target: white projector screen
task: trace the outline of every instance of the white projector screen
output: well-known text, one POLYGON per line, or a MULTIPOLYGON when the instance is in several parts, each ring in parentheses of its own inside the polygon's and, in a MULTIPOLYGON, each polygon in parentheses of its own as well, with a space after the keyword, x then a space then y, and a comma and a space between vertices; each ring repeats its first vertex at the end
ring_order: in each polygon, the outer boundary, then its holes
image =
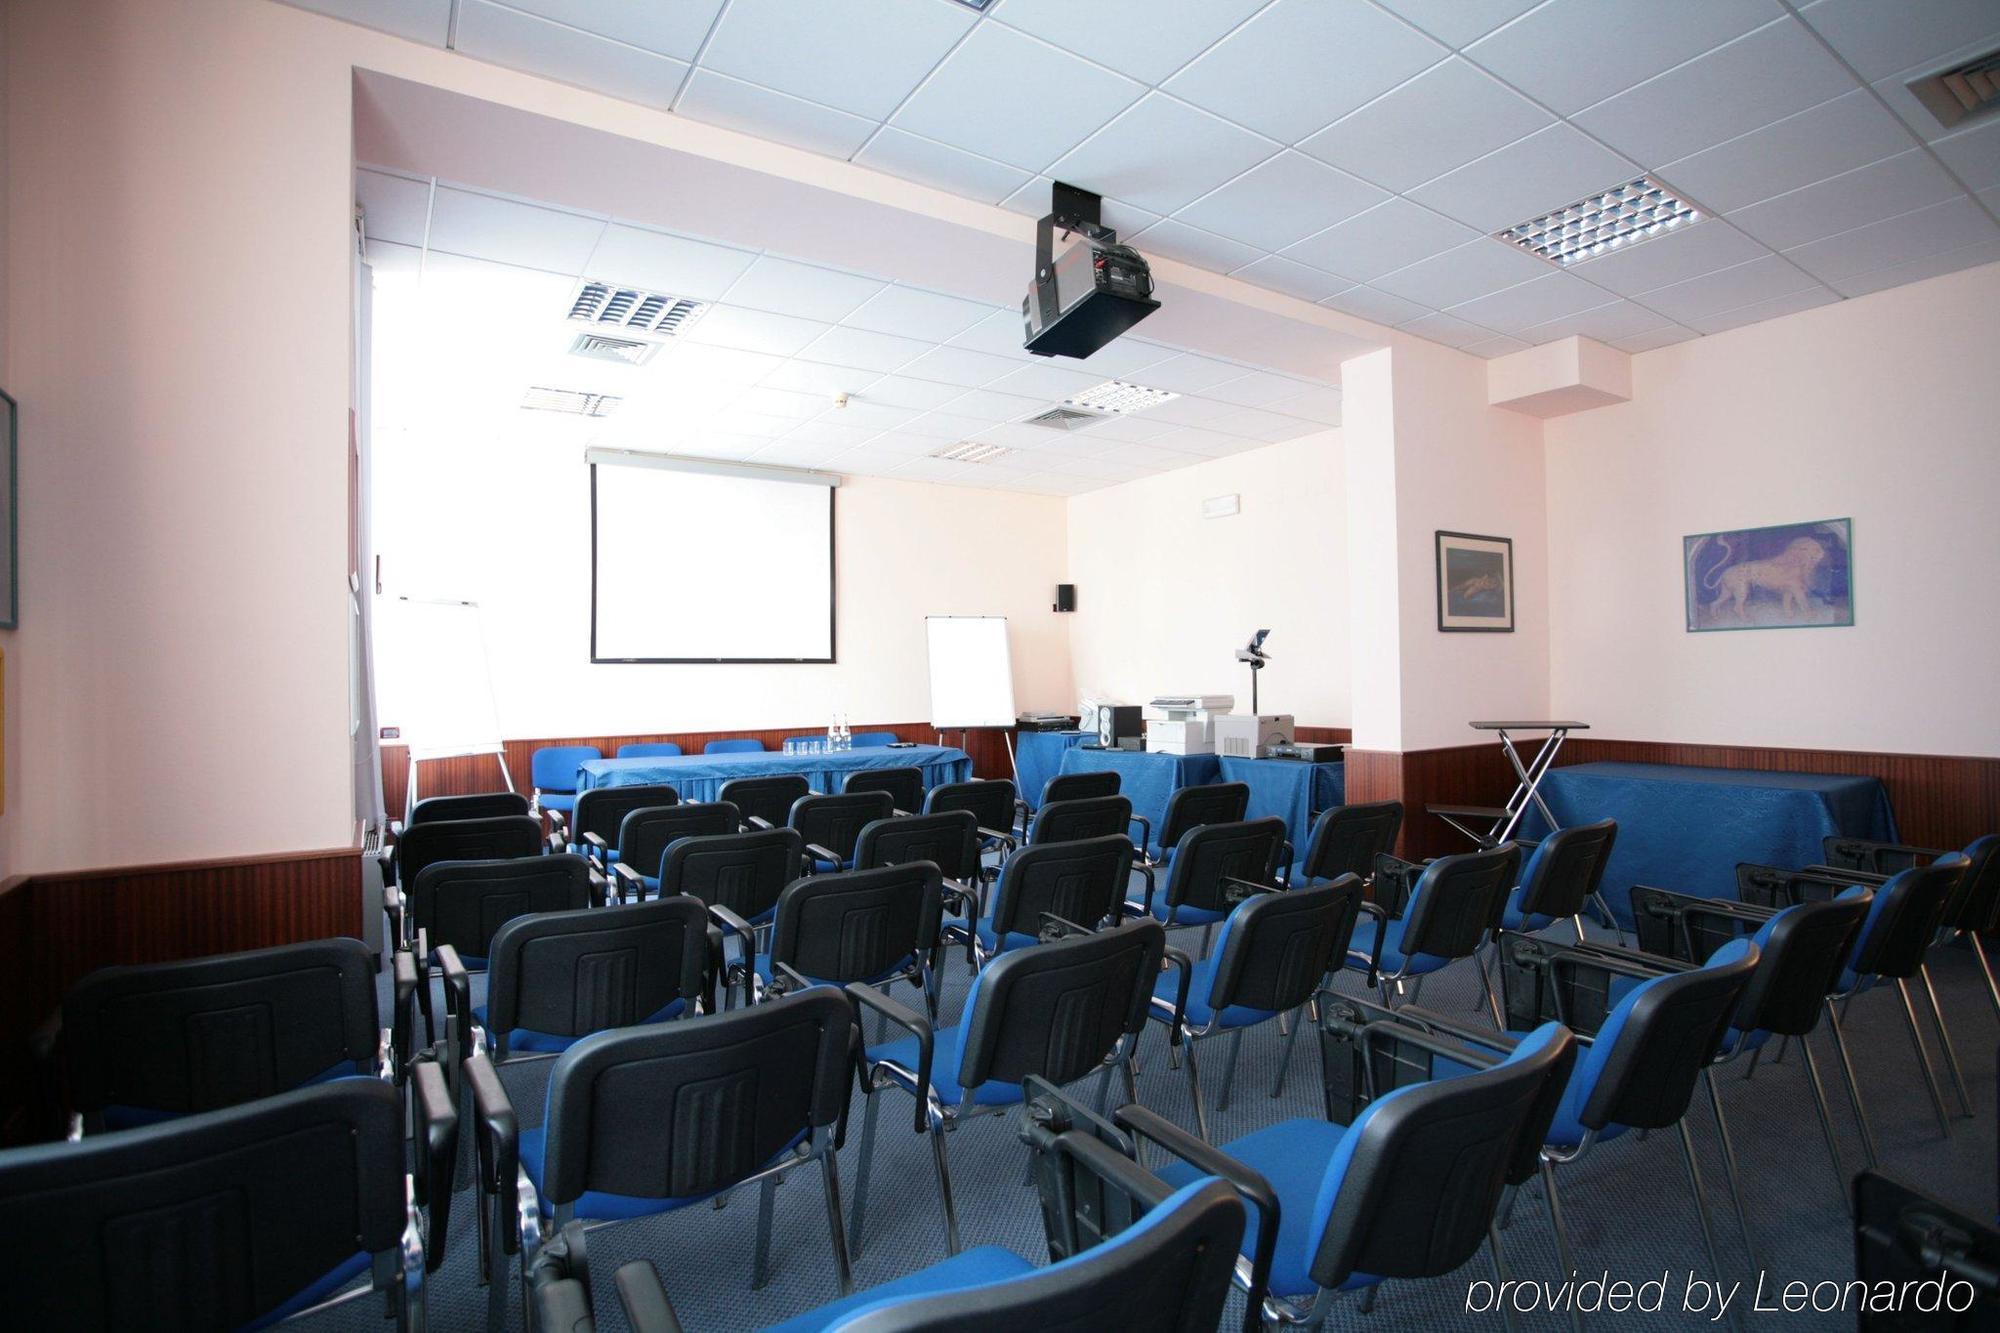
POLYGON ((940 730, 980 727, 1012 727, 1016 720, 1006 618, 933 616, 926 618, 931 716, 933 727, 940 730))
POLYGON ((663 662, 830 662, 834 660, 833 495, 830 479, 797 480, 657 465, 613 465, 592 454, 592 662, 604 663, 663 662))

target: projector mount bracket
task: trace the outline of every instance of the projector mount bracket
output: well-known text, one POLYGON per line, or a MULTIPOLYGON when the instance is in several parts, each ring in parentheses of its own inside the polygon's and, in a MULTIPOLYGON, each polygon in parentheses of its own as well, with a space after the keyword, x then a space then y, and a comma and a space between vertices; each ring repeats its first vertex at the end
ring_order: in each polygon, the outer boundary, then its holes
POLYGON ((1045 323, 1053 323, 1057 316, 1057 291, 1053 263, 1054 231, 1060 228, 1066 236, 1079 232, 1093 241, 1108 244, 1116 243, 1116 232, 1101 223, 1101 195, 1057 181, 1053 183, 1051 213, 1039 219, 1037 226, 1035 290, 1041 317, 1045 323))

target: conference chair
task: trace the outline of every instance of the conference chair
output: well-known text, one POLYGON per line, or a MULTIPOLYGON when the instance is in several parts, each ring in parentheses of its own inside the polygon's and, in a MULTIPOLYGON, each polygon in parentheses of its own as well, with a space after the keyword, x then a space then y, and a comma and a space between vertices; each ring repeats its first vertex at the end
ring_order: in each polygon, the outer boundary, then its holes
MULTIPOLYGON (((1245 1330, 1285 1324, 1322 1328, 1341 1292, 1374 1288, 1389 1279, 1411 1280, 1442 1276, 1460 1267, 1488 1241, 1497 1204, 1526 1129, 1573 1046, 1563 1026, 1550 1022, 1535 1031, 1487 1068, 1399 1088, 1374 1100, 1346 1127, 1317 1117, 1289 1120, 1214 1148, 1142 1106, 1125 1107, 1114 1115, 1115 1124, 1164 1148, 1179 1160, 1159 1174, 1170 1184, 1187 1185, 1211 1173, 1232 1182, 1249 1202, 1256 1225, 1247 1227, 1233 1282, 1246 1293, 1245 1330)), ((1451 1043, 1433 1042, 1441 1051, 1457 1050, 1451 1043)))
POLYGON ((590 907, 595 893, 589 862, 571 853, 503 860, 451 861, 434 863, 419 873, 407 896, 408 943, 417 972, 416 995, 424 1021, 427 1042, 436 1040, 431 975, 439 950, 448 946, 467 968, 484 969, 494 935, 507 921, 525 914, 576 910, 590 907))
POLYGON ((632 758, 651 758, 680 757, 683 753, 682 746, 672 742, 632 742, 619 745, 616 757, 621 759, 632 758))
POLYGON ((735 804, 743 814, 746 828, 768 828, 784 826, 796 801, 812 793, 807 778, 794 773, 768 776, 738 778, 723 782, 717 798, 735 804))
POLYGON ((1191 829, 1208 824, 1239 822, 1246 817, 1249 797, 1249 785, 1242 783, 1214 783, 1179 788, 1170 795, 1157 843, 1144 848, 1145 862, 1156 869, 1164 868, 1173 858, 1175 848, 1182 836, 1191 829))
POLYGON ((1203 1141, 1212 1141, 1195 1049, 1201 1041, 1227 1033, 1231 1040, 1217 1106, 1226 1111, 1244 1032, 1289 1012, 1294 1017, 1270 1096, 1279 1097, 1308 1001, 1349 948, 1362 900, 1362 885, 1354 875, 1333 882, 1287 891, 1276 885, 1243 883, 1244 898, 1227 914, 1213 951, 1192 967, 1183 1004, 1177 1004, 1177 979, 1164 973, 1154 988, 1149 1017, 1166 1025, 1180 1009, 1179 1046, 1184 1058, 1197 1131, 1203 1141))
POLYGON ((946 890, 958 897, 976 902, 983 868, 981 857, 981 830, 972 811, 958 808, 930 814, 898 816, 868 823, 858 835, 853 861, 856 870, 927 861, 938 868, 946 890))
POLYGON ((891 795, 895 813, 916 813, 922 810, 925 794, 922 769, 912 766, 856 770, 847 775, 842 786, 842 793, 882 791, 891 795))
POLYGON ((707 741, 702 751, 706 755, 714 755, 765 752, 764 742, 753 738, 728 738, 707 741))
POLYGON ((1374 877, 1377 858, 1392 853, 1403 821, 1404 809, 1398 800, 1374 803, 1338 806, 1323 812, 1315 822, 1302 857, 1288 869, 1288 882, 1296 887, 1331 880, 1352 874, 1366 884, 1374 877))
MULTIPOLYGON (((234 1106, 311 1085, 360 1076, 393 1077, 408 1046, 379 1025, 374 952, 357 939, 336 938, 170 962, 100 968, 76 982, 61 1003, 57 1047, 71 1105, 70 1138, 135 1127, 234 1106)), ((405 965, 399 969, 412 986, 416 975, 405 965)))
POLYGON ((891 818, 895 812, 894 799, 887 791, 876 790, 832 795, 810 795, 795 801, 785 822, 805 840, 809 873, 850 869, 861 829, 874 820, 891 818))
POLYGON ((915 1133, 929 1136, 944 1221, 947 1254, 958 1255, 961 1246, 944 1136, 975 1117, 999 1114, 1024 1102, 1023 1081, 1034 1075, 1059 1088, 1101 1069, 1097 1101, 1102 1109, 1113 1070, 1122 1072, 1126 1101, 1137 1100, 1131 1060, 1157 976, 1168 951, 1163 927, 1145 919, 1094 932, 1077 926, 1060 939, 999 957, 974 980, 959 1023, 942 1028, 867 985, 850 985, 846 992, 860 1007, 873 1009, 910 1035, 894 1042, 869 1044, 860 1060, 865 1109, 850 1233, 855 1255, 860 1255, 875 1129, 883 1093, 894 1088, 913 1097, 915 1133))
POLYGON ((405 826, 440 821, 478 819, 531 814, 529 799, 510 791, 428 797, 415 802, 405 826))
POLYGON ((678 805, 680 798, 676 789, 666 783, 594 788, 579 794, 571 817, 551 840, 551 850, 560 849, 590 857, 596 869, 608 879, 612 873, 610 867, 617 862, 617 839, 624 817, 635 810, 678 805))
MULTIPOLYGON (((769 951, 728 959, 724 983, 736 986, 743 1005, 805 985, 867 985, 889 991, 897 980, 907 980, 922 993, 928 1017, 936 1021, 938 994, 933 964, 942 912, 942 892, 937 866, 925 861, 801 877, 781 892, 772 920, 769 951)), ((729 927, 725 940, 750 941, 753 931, 746 920, 731 917, 726 908, 712 907, 709 912, 729 927)))
POLYGON ((931 788, 924 798, 923 813, 930 814, 961 809, 973 811, 978 820, 985 850, 1011 851, 1018 842, 1013 822, 1016 805, 1016 788, 1010 780, 989 779, 944 784, 931 788))
POLYGON ((1223 920, 1246 893, 1277 884, 1278 868, 1289 860, 1285 835, 1288 830, 1282 818, 1269 818, 1205 824, 1189 828, 1180 838, 1168 863, 1164 892, 1156 897, 1151 870, 1141 866, 1145 887, 1143 899, 1125 905, 1128 912, 1153 915, 1169 928, 1202 926, 1202 954, 1206 955, 1215 924, 1223 920))
MULTIPOLYGON (((1958 891, 1947 905, 1942 924, 1944 930, 1965 944, 1979 964, 1996 1017, 2000 1017, 2000 983, 1979 937, 2000 927, 2000 835, 1983 835, 1963 848, 1965 863, 1958 891)), ((1953 854, 1947 851, 1834 836, 1824 839, 1824 862, 1827 867, 1844 872, 1858 871, 1884 877, 1915 865, 1932 863, 1953 854)))
POLYGON ((535 788, 535 808, 553 815, 565 815, 576 808, 576 769, 592 760, 604 758, 604 752, 593 745, 545 745, 528 759, 528 780, 535 788))
POLYGON ((716 836, 736 833, 742 823, 739 809, 725 800, 641 808, 627 813, 619 824, 613 874, 619 900, 638 901, 659 890, 659 868, 667 848, 680 839, 697 836, 716 836))
POLYGON ((1595 904, 1606 922, 1616 923, 1599 890, 1617 833, 1616 821, 1606 820, 1598 823, 1572 826, 1553 832, 1535 845, 1524 866, 1519 883, 1507 899, 1502 915, 1502 928, 1518 932, 1538 932, 1560 920, 1569 919, 1580 943, 1586 939, 1581 916, 1585 904, 1595 904))
POLYGON ((1478 954, 1499 924, 1520 861, 1517 844, 1506 843, 1492 849, 1441 857, 1419 868, 1414 884, 1400 910, 1393 915, 1378 902, 1363 903, 1362 910, 1373 922, 1357 931, 1358 948, 1349 950, 1346 967, 1364 972, 1386 1006, 1391 986, 1401 995, 1405 981, 1416 981, 1461 959, 1472 959, 1497 1026, 1505 1028, 1499 1002, 1478 954))
POLYGON ((1117 919, 1136 851, 1129 839, 1119 832, 1088 839, 1021 848, 1002 865, 986 914, 977 918, 955 917, 942 929, 945 943, 964 945, 969 966, 976 971, 1003 953, 1036 944, 1052 921, 1074 923, 1089 928, 1117 919))
MULTIPOLYGON (((1134 821, 1129 800, 1119 794, 1056 801, 1042 805, 1032 818, 1023 842, 1028 846, 1083 840, 1114 834, 1131 841, 1130 827, 1134 821)), ((1139 851, 1135 843, 1135 857, 1139 851)))
POLYGON ((849 738, 850 748, 856 749, 873 748, 886 748, 898 742, 901 738, 894 732, 878 731, 855 733, 849 738))
POLYGON ((804 874, 805 843, 793 829, 781 827, 727 835, 684 838, 669 846, 661 862, 660 896, 690 895, 711 909, 723 909, 712 945, 715 969, 719 971, 732 917, 749 924, 758 947, 765 943, 779 898, 785 887, 804 874))
POLYGON ((761 1185, 751 1287, 765 1285, 776 1180, 802 1166, 819 1165, 841 1296, 852 1286, 841 1212, 835 1138, 845 1112, 852 1077, 853 1011, 837 989, 815 986, 756 1006, 701 1018, 595 1033, 557 1056, 550 1071, 544 1122, 522 1130, 493 1064, 477 1051, 464 1067, 476 1107, 479 1190, 495 1237, 489 1257, 489 1329, 505 1328, 511 1255, 517 1255, 523 1293, 550 1230, 576 1255, 583 1246, 583 1227, 658 1215, 696 1205, 751 1182, 761 1185))
MULTIPOLYGON (((1242 1200, 1227 1183, 1209 1175, 1174 1190, 1122 1153, 1130 1148, 1114 1129, 1109 1143, 1083 1111, 1037 1080, 1021 1132, 1030 1147, 1030 1169, 1040 1188, 1049 1265, 1040 1267, 997 1245, 977 1248, 771 1326, 771 1333, 812 1333, 856 1329, 1091 1330, 1115 1328, 1131 1333, 1212 1333, 1222 1315, 1246 1220, 1242 1200)), ((563 1256, 538 1270, 534 1292, 539 1328, 595 1333, 588 1268, 563 1256)), ((638 1258, 620 1267, 613 1277, 627 1326, 637 1333, 679 1333, 680 1322, 653 1262, 638 1258)))
POLYGON ((542 850, 542 837, 539 823, 529 815, 513 815, 474 819, 434 821, 413 824, 404 828, 393 849, 393 867, 395 884, 408 887, 429 863, 445 860, 493 859, 538 855, 542 850))
POLYGON ((424 1280, 446 1253, 451 1192, 444 1173, 456 1154, 456 1121, 438 1066, 426 1060, 413 1067, 415 1169, 405 1172, 406 1109, 395 1087, 361 1078, 289 1091, 248 1103, 102 1137, 0 1151, 0 1244, 16 1277, 7 1286, 5 1323, 19 1329, 259 1328, 361 1297, 381 1300, 402 1333, 421 1333, 426 1324, 424 1280))
POLYGON ((1120 775, 1114 770, 1056 774, 1045 783, 1037 809, 1054 802, 1118 795, 1121 789, 1120 775))

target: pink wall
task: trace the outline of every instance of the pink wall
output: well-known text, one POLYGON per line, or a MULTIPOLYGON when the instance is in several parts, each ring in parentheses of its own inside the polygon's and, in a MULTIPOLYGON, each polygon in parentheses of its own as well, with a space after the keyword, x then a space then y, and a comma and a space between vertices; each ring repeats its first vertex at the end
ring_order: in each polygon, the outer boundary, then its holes
POLYGON ((2000 265, 1990 265, 1635 356, 1633 401, 1547 422, 1552 694, 1557 708, 1593 722, 1596 735, 1631 739, 1981 755, 2000 754, 2000 693, 1993 685, 1999 655, 2000 447, 1993 312, 2000 303, 2000 265), (1691 634, 1684 631, 1681 538, 1686 534, 1839 517, 1853 518, 1854 627, 1691 634))

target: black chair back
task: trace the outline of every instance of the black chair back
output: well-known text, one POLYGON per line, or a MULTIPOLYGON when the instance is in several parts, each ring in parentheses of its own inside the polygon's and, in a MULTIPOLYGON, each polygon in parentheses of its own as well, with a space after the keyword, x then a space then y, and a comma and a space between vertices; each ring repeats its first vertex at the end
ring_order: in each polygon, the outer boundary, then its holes
POLYGON ((1176 847, 1183 836, 1191 830, 1205 825, 1239 822, 1245 818, 1249 797, 1249 785, 1242 783, 1216 783, 1179 788, 1170 796, 1157 842, 1161 849, 1176 847))
POLYGON ((672 842, 686 837, 734 834, 740 827, 741 813, 734 804, 725 800, 640 808, 627 814, 620 823, 617 844, 620 861, 647 877, 657 875, 665 851, 672 842))
POLYGON ((584 844, 586 834, 595 834, 611 847, 617 846, 620 827, 626 815, 635 810, 676 805, 680 799, 677 790, 665 783, 597 788, 579 793, 571 816, 569 840, 580 849, 584 844))
POLYGON ((1360 879, 1350 875, 1328 884, 1254 896, 1232 911, 1215 945, 1217 960, 1208 1005, 1218 1013, 1232 1005, 1279 1013, 1305 1005, 1331 969, 1340 965, 1351 943, 1363 895, 1360 879))
POLYGON ((1027 842, 1033 845, 1089 840, 1113 834, 1129 838, 1132 820, 1130 800, 1120 795, 1111 794, 1043 803, 1031 822, 1027 842))
POLYGON ((810 794, 810 786, 806 778, 795 773, 769 776, 737 778, 724 782, 718 794, 719 799, 737 805, 745 820, 759 819, 774 827, 784 826, 796 801, 810 794))
POLYGON ((1800 1038, 1816 1028, 1825 997, 1838 988, 1839 979, 1871 904, 1871 895, 1864 893, 1851 898, 1798 904, 1780 911, 1756 933, 1754 940, 1760 951, 1759 965, 1746 984, 1732 1025, 1746 1032, 1761 1030, 1800 1038))
POLYGON ((959 1080, 967 1088, 993 1080, 1017 1084, 1032 1074, 1060 1087, 1099 1067, 1124 1036, 1136 1037, 1144 1026, 1148 1002, 1158 979, 1166 945, 1165 930, 1157 921, 1146 919, 1006 953, 980 973, 966 1014, 959 1080))
POLYGON ((1402 948, 1406 958, 1420 953, 1451 959, 1470 957, 1500 923, 1506 903, 1516 881, 1519 863, 1518 845, 1507 843, 1493 849, 1444 857, 1428 864, 1417 881, 1406 908, 1402 948))
POLYGON ((1523 1134, 1573 1042, 1566 1030, 1553 1026, 1535 1047, 1487 1070, 1402 1088, 1372 1103, 1350 1132, 1359 1136, 1308 1271, 1315 1283, 1336 1290, 1358 1271, 1382 1278, 1416 1279, 1444 1275, 1468 1261, 1486 1240, 1502 1188, 1524 1141, 1523 1134))
POLYGON ((872 791, 803 797, 794 803, 787 822, 807 844, 828 850, 842 863, 851 862, 862 828, 872 821, 891 818, 894 811, 893 798, 885 791, 872 791))
POLYGON ((485 793, 439 796, 420 799, 413 806, 406 826, 439 821, 478 819, 530 814, 529 798, 513 792, 485 793))
POLYGON ((416 877, 410 890, 410 912, 415 927, 426 932, 431 949, 452 945, 465 960, 487 958, 494 935, 506 922, 525 914, 582 909, 591 905, 590 863, 582 856, 568 853, 501 860, 447 861, 429 864, 416 877))
POLYGON ((438 861, 489 860, 536 856, 543 851, 541 829, 537 819, 524 814, 476 819, 427 822, 406 827, 396 845, 395 860, 398 884, 413 885, 425 867, 438 861))
POLYGON ((1950 929, 1989 932, 2000 926, 2000 835, 1984 835, 1965 847, 1966 863, 1962 870, 1959 888, 1946 910, 1944 925, 1950 929))
POLYGON ((917 966, 936 944, 942 911, 938 868, 929 862, 917 862, 805 877, 789 885, 780 896, 772 933, 770 956, 774 965, 782 962, 810 981, 842 984, 875 981, 903 968, 917 966))
POLYGON ((1531 854, 1523 873, 1521 909, 1529 915, 1546 915, 1560 920, 1578 916, 1592 895, 1598 891, 1615 841, 1617 826, 1613 819, 1596 823, 1566 827, 1546 836, 1531 854))
POLYGON ((1578 1118, 1586 1128, 1599 1129, 1614 1123, 1647 1130, 1671 1127, 1686 1113, 1696 1080, 1714 1058, 1760 956, 1755 945, 1745 940, 1724 945, 1703 967, 1647 981, 1626 1012, 1623 1026, 1616 1026, 1617 1008, 1596 1035, 1591 1057, 1603 1063, 1578 1118))
POLYGON ((708 905, 722 907, 752 922, 772 912, 784 887, 798 877, 802 868, 803 841, 795 831, 781 827, 753 832, 683 839, 669 846, 661 864, 661 895, 689 895, 708 905))
POLYGON ((1405 811, 1398 800, 1336 807, 1324 812, 1314 824, 1302 868, 1306 879, 1335 879, 1344 874, 1353 874, 1365 880, 1373 873, 1376 857, 1393 851, 1405 811))
POLYGON ((1274 885, 1287 829, 1284 820, 1273 817, 1256 820, 1209 824, 1192 828, 1179 839, 1165 886, 1165 903, 1169 909, 1185 907, 1225 913, 1241 898, 1241 890, 1233 892, 1229 880, 1238 879, 1258 885, 1274 885))
POLYGON ((563 1217, 587 1190, 647 1199, 687 1199, 721 1191, 760 1172, 803 1134, 832 1130, 845 1110, 851 1079, 852 1009, 841 991, 817 987, 787 997, 693 1021, 595 1033, 557 1058, 549 1080, 543 1193, 563 1217))
POLYGON ((848 774, 843 783, 842 793, 886 791, 891 797, 894 811, 913 814, 922 810, 925 796, 922 770, 914 765, 885 768, 856 770, 848 774))
POLYGON ((862 829, 856 844, 854 863, 857 870, 922 861, 932 862, 944 877, 968 884, 978 875, 981 863, 978 819, 970 810, 958 809, 936 813, 898 817, 871 822, 862 829))
POLYGON ((925 798, 924 813, 933 814, 956 810, 970 810, 976 817, 979 827, 998 833, 1006 833, 1011 829, 1015 815, 1016 790, 1012 781, 993 779, 945 784, 932 788, 925 798))
POLYGON ((1121 792, 1121 776, 1114 770, 1095 771, 1058 774, 1045 782, 1037 809, 1057 802, 1117 795, 1121 792))
POLYGON ((76 983, 62 1003, 61 1047, 72 1107, 90 1123, 111 1105, 183 1115, 234 1106, 296 1088, 342 1063, 362 1068, 377 1055, 380 1037, 373 951, 357 939, 337 938, 157 964, 113 966, 92 972, 76 983))
POLYGON ((992 897, 992 928, 1003 937, 1010 932, 1036 936, 1043 930, 1045 916, 1053 916, 1090 929, 1120 910, 1136 853, 1132 843, 1121 833, 1073 842, 1047 843, 1023 848, 1007 859, 992 897))
POLYGON ((1901 871, 1873 891, 1877 900, 1872 924, 1867 925, 1851 967, 1860 974, 1903 980, 1914 975, 1922 963, 1942 920, 1946 906, 1959 883, 1963 866, 1935 864, 1901 871))
POLYGON ((701 900, 677 895, 637 904, 517 917, 493 936, 488 975, 487 1022, 500 1057, 507 1055, 507 1036, 516 1028, 570 1038, 638 1023, 680 999, 690 1005, 707 993, 708 915, 701 900))

